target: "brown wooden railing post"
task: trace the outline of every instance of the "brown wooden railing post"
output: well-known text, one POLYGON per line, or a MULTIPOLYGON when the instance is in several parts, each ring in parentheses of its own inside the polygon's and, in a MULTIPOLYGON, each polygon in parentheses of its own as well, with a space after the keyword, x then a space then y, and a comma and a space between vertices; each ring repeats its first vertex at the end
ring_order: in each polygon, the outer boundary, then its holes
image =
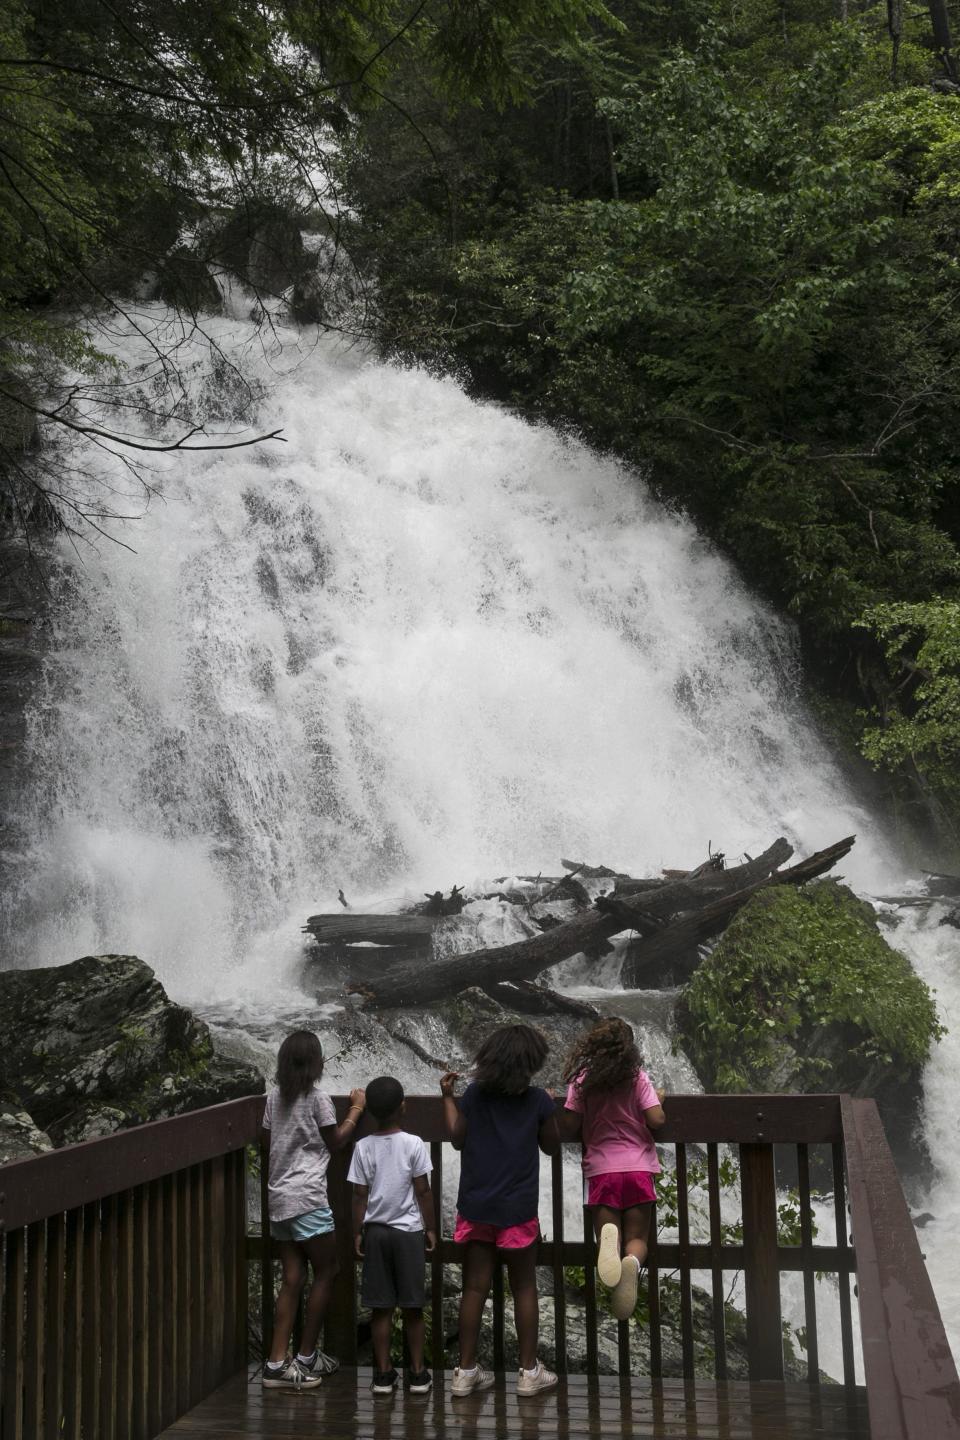
POLYGON ((269 1155, 266 1143, 261 1139, 259 1147, 260 1181, 260 1301, 262 1360, 268 1357, 272 1342, 274 1302, 273 1250, 270 1234, 268 1181, 269 1155))
POLYGON ((740 1144, 744 1261, 749 1375, 751 1380, 783 1380, 782 1324, 778 1257, 777 1204, 773 1149, 770 1144, 740 1144))
POLYGON ((351 1218, 351 1188, 347 1181, 350 1153, 348 1149, 331 1157, 327 1178, 329 1205, 337 1218, 336 1241, 339 1269, 332 1288, 331 1297, 324 1324, 324 1349, 338 1357, 343 1364, 352 1365, 357 1361, 356 1269, 351 1218))

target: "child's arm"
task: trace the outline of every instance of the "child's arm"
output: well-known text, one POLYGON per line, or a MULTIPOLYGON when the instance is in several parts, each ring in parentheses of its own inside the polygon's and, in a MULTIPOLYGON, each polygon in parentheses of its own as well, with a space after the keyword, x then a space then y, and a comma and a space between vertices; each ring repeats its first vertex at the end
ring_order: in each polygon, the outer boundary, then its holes
POLYGON ((363 1228, 368 1202, 369 1186, 354 1183, 353 1188, 352 1213, 355 1251, 358 1258, 363 1258, 363 1228))
POLYGON ((344 1120, 339 1124, 322 1127, 320 1132, 330 1153, 343 1149, 353 1138, 358 1122, 365 1108, 365 1091, 359 1087, 350 1091, 350 1107, 344 1120))
POLYGON ((434 1204, 429 1175, 425 1174, 413 1177, 413 1186, 424 1227, 426 1242, 426 1254, 432 1254, 436 1248, 437 1240, 434 1204))
POLYGON ((441 1076, 440 1085, 443 1101, 444 1118, 454 1150, 461 1150, 467 1132, 467 1121, 458 1106, 454 1097, 454 1087, 460 1073, 450 1071, 441 1076))
MULTIPOLYGON (((645 1123, 652 1130, 661 1128, 666 1122, 666 1116, 662 1104, 660 1103, 644 1110, 645 1123)), ((658 1088, 656 1092, 661 1102, 665 1097, 665 1091, 658 1088)))

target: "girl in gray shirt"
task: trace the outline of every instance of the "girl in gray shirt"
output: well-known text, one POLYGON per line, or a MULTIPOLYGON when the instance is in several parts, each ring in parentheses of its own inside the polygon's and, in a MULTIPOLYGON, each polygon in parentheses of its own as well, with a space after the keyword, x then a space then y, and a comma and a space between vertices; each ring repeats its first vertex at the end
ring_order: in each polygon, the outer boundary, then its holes
POLYGON ((270 1355, 263 1367, 262 1383, 265 1388, 308 1389, 321 1384, 323 1375, 336 1369, 338 1362, 317 1349, 316 1343, 337 1266, 333 1217, 328 1205, 326 1175, 331 1153, 349 1144, 366 1102, 363 1089, 351 1090, 348 1115, 338 1127, 332 1099, 320 1088, 324 1060, 320 1042, 313 1032, 297 1031, 287 1036, 278 1052, 276 1086, 268 1094, 262 1125, 269 1152, 268 1189, 270 1235, 277 1244, 283 1275, 277 1299, 270 1355), (287 1351, 307 1274, 307 1261, 313 1272, 299 1354, 288 1360, 287 1351))

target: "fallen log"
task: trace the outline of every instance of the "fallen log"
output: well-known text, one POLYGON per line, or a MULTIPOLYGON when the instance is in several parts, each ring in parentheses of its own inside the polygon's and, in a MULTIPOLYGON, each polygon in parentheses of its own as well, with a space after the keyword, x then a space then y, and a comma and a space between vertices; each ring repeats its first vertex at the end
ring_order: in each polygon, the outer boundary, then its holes
POLYGON ((401 1006, 427 1003, 475 984, 484 987, 504 981, 528 979, 571 955, 594 950, 611 936, 629 928, 655 928, 657 920, 705 903, 726 891, 735 892, 751 881, 762 879, 792 854, 792 847, 781 837, 761 856, 738 867, 668 884, 654 895, 648 893, 634 900, 618 897, 614 912, 593 908, 532 937, 500 947, 452 955, 426 966, 422 958, 388 967, 377 977, 360 978, 352 987, 370 1003, 380 1006, 401 1006))
POLYGON ((950 897, 960 896, 960 877, 936 872, 923 871, 928 893, 935 896, 950 897))
POLYGON ((616 879, 620 878, 627 879, 631 878, 623 872, 619 872, 602 865, 598 866, 591 866, 584 862, 576 862, 561 857, 560 863, 563 868, 573 874, 578 874, 586 878, 604 879, 605 878, 616 879))
POLYGON ((848 854, 856 838, 851 836, 785 870, 780 870, 741 889, 714 901, 700 909, 675 919, 654 934, 636 941, 623 968, 622 983, 624 989, 641 988, 644 971, 667 961, 677 964, 689 974, 696 968, 695 947, 719 934, 739 910, 758 892, 773 885, 784 884, 801 885, 825 873, 848 854))
POLYGON ((510 981, 485 986, 485 993, 507 1008, 524 1013, 541 1015, 570 1014, 583 1019, 598 1019, 600 1013, 596 1007, 588 1003, 563 994, 545 985, 527 980, 510 981))
POLYGON ((427 946, 431 941, 433 934, 444 918, 440 916, 389 914, 363 914, 341 912, 309 916, 303 932, 312 934, 320 944, 356 944, 361 942, 403 946, 427 946))

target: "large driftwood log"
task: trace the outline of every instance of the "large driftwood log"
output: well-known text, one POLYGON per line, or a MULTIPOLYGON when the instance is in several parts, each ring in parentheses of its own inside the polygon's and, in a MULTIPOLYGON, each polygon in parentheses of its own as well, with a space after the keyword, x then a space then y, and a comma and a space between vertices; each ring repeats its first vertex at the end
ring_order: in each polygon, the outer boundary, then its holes
POLYGON ((593 951, 607 938, 631 927, 652 934, 672 914, 696 908, 727 892, 732 893, 769 875, 792 854, 792 847, 781 837, 760 857, 726 871, 713 871, 696 878, 689 877, 664 885, 657 893, 616 899, 614 909, 591 909, 531 938, 500 947, 452 955, 425 966, 422 959, 390 966, 379 976, 358 981, 354 988, 378 1006, 399 1006, 426 1003, 474 985, 484 987, 504 981, 528 979, 573 954, 593 951))
POLYGON ((691 971, 696 967, 688 958, 695 953, 695 946, 718 935, 754 894, 772 885, 787 884, 801 885, 825 873, 847 854, 854 844, 855 837, 851 836, 793 866, 764 878, 674 920, 656 933, 635 942, 623 969, 622 982, 625 989, 640 988, 644 971, 664 961, 679 962, 684 969, 691 971))
POLYGON ((364 914, 340 912, 336 914, 315 915, 308 918, 304 931, 313 935, 320 944, 355 944, 361 942, 372 942, 385 945, 422 947, 430 944, 434 932, 442 922, 442 916, 391 914, 364 914))

